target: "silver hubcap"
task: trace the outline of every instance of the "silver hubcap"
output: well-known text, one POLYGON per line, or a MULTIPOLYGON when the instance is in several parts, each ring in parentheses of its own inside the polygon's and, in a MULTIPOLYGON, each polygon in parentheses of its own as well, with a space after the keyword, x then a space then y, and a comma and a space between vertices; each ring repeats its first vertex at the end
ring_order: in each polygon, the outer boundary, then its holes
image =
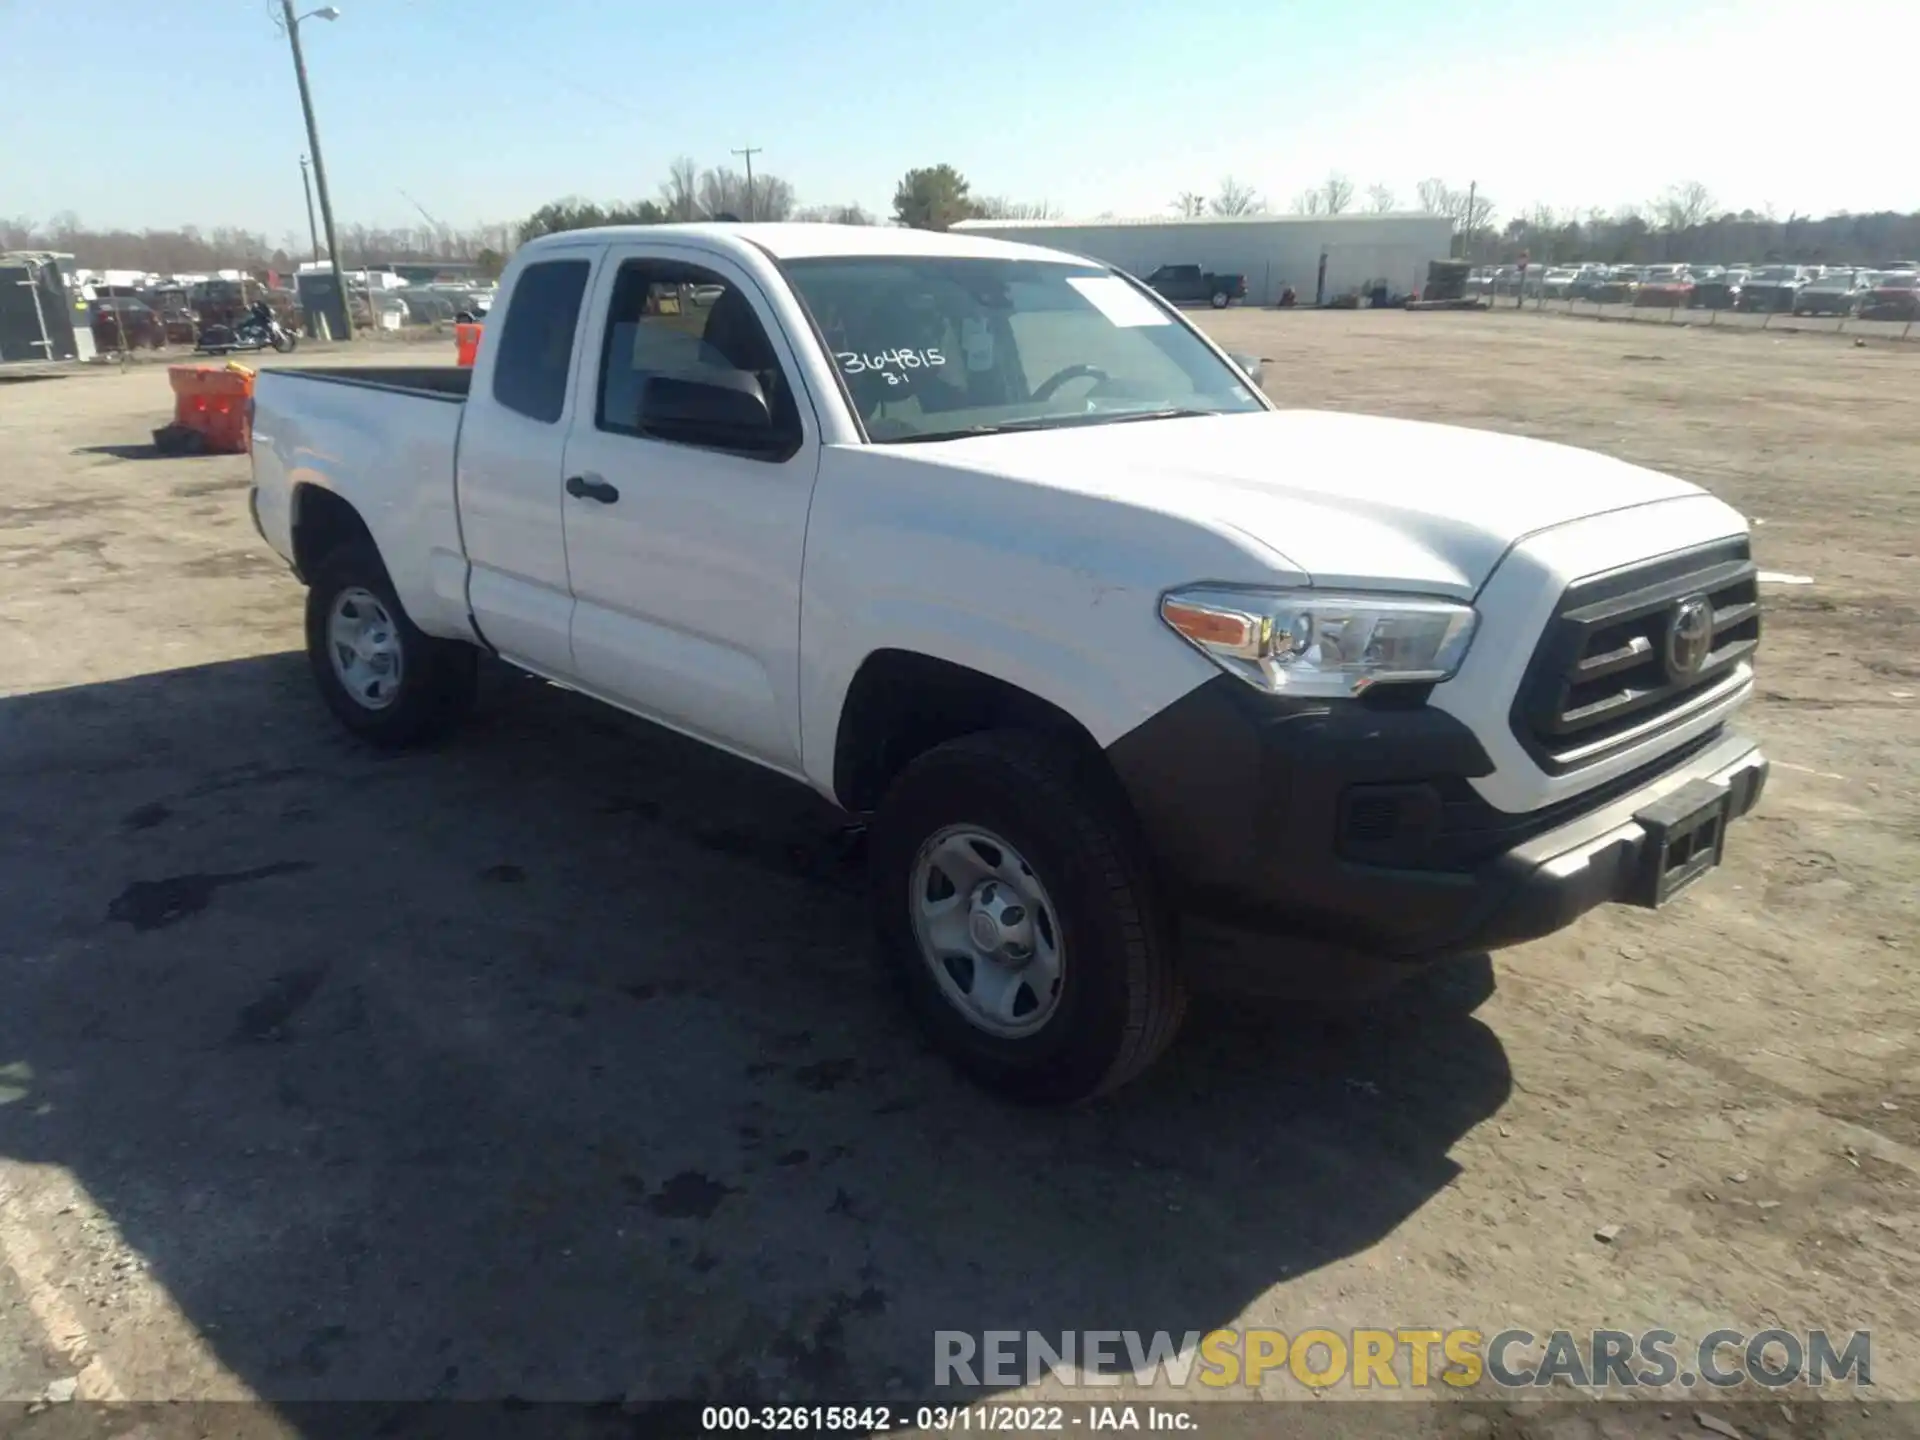
POLYGON ((398 629, 383 603, 369 591, 356 587, 343 590, 334 599, 328 622, 328 651, 335 675, 349 695, 360 705, 373 711, 386 708, 397 698, 403 677, 403 653, 398 629))
POLYGON ((1063 975, 1063 946, 1053 905, 1032 867, 1006 841, 980 828, 957 826, 940 830, 921 847, 910 877, 909 907, 921 953, 946 999, 977 1028, 1005 1039, 1030 1035, 1045 1025, 1058 1007, 1063 975))

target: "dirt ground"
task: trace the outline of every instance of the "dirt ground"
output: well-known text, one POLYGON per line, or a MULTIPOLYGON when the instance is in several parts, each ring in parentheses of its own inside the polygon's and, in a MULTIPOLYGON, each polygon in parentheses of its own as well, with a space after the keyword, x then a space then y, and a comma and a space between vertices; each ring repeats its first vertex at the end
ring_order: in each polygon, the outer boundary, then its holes
POLYGON ((1261 353, 1280 401, 1454 421, 1587 446, 1697 480, 1753 517, 1760 563, 1814 583, 1769 587, 1760 697, 1748 714, 1777 766, 1759 815, 1733 829, 1725 868, 1660 914, 1609 908, 1550 940, 1427 973, 1363 1016, 1332 1023, 1238 1006, 1204 1006, 1172 1055, 1136 1087, 1077 1113, 1014 1112, 972 1091, 922 1048, 869 961, 857 866, 833 814, 788 785, 535 681, 490 672, 479 719, 444 749, 390 760, 352 745, 322 713, 299 655, 301 594, 248 525, 245 458, 157 459, 144 443, 169 406, 155 367, 0 388, 0 1400, 74 1390, 82 1399, 779 1396, 842 1403, 932 1399, 934 1330, 1468 1327, 1872 1330, 1876 1395, 1920 1400, 1920 794, 1920 347, 1537 316, 1232 313, 1205 317, 1230 348, 1261 353))

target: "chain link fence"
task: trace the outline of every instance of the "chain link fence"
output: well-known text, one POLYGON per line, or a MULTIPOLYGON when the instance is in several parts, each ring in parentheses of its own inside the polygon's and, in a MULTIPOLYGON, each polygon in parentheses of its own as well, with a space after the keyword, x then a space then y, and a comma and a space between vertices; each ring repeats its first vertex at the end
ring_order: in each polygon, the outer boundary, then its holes
POLYGON ((1902 318, 1863 318, 1857 314, 1795 314, 1789 309, 1745 309, 1711 303, 1636 296, 1617 300, 1601 300, 1548 293, 1550 287, 1535 283, 1530 275, 1525 288, 1503 285, 1479 292, 1492 308, 1537 313, 1553 313, 1614 322, 1719 327, 1799 333, 1837 334, 1880 340, 1920 342, 1920 311, 1911 310, 1902 318))

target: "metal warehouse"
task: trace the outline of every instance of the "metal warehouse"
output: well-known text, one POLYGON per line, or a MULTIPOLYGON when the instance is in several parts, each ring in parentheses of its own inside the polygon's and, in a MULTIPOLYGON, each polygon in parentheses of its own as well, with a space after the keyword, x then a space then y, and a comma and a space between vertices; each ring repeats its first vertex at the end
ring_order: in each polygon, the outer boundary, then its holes
POLYGON ((1245 275, 1250 304, 1273 304, 1290 284, 1303 306, 1384 285, 1395 294, 1415 293, 1425 279, 1427 262, 1450 254, 1453 222, 1443 216, 1397 212, 1383 215, 1268 216, 1082 221, 965 221, 954 228, 1081 254, 1143 278, 1163 264, 1197 264, 1207 271, 1245 275))

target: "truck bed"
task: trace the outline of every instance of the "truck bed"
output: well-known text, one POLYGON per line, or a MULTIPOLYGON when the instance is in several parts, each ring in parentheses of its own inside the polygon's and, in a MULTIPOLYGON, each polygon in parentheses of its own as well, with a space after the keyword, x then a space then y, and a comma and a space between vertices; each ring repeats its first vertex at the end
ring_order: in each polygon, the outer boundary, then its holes
POLYGON ((468 632, 464 563, 455 496, 457 450, 473 371, 449 365, 408 366, 262 367, 255 381, 252 453, 256 514, 263 534, 285 558, 294 559, 292 540, 297 492, 309 488, 358 499, 358 510, 380 550, 402 605, 432 633, 455 636, 468 632))
POLYGON ((271 371, 276 377, 313 379, 329 383, 426 395, 438 399, 456 402, 464 401, 470 390, 473 372, 471 368, 446 365, 395 366, 276 367, 271 371))

